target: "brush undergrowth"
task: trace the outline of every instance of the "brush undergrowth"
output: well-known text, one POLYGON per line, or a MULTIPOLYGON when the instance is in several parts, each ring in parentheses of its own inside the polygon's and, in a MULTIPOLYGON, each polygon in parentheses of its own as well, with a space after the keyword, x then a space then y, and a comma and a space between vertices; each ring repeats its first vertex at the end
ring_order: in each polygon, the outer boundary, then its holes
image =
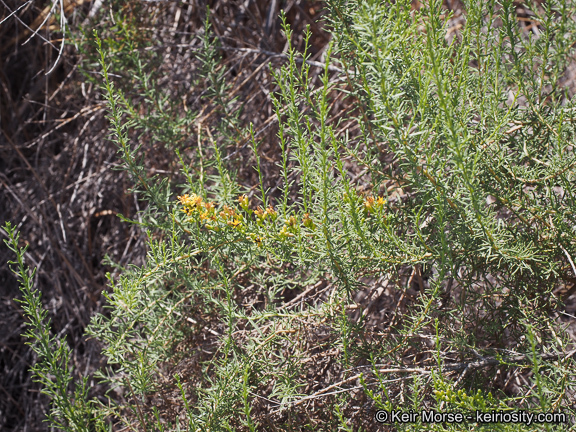
POLYGON ((136 222, 149 233, 147 264, 128 268, 110 282, 107 313, 93 318, 88 334, 100 341, 108 364, 97 374, 111 389, 106 399, 90 397, 86 379, 74 379, 65 340, 50 336, 38 293, 34 293, 15 231, 7 224, 22 283, 24 311, 30 319, 29 338, 40 358, 33 370, 53 402, 49 420, 61 430, 114 430, 126 427, 141 430, 374 430, 385 428, 373 418, 378 410, 457 412, 562 413, 559 424, 486 422, 474 419, 460 423, 394 423, 395 430, 570 430, 575 408, 573 342, 561 316, 564 298, 558 291, 574 286, 576 253, 575 108, 564 82, 575 39, 574 5, 565 1, 523 4, 530 27, 518 19, 516 2, 466 2, 458 17, 433 0, 415 9, 409 1, 330 1, 327 5, 333 40, 325 54, 321 74, 310 73, 320 66, 291 46, 292 33, 284 18, 283 30, 288 42, 284 66, 273 70, 274 90, 270 93, 278 124, 276 187, 270 189, 261 164, 261 141, 251 126, 238 120, 242 104, 230 94, 216 36, 211 32, 208 16, 195 59, 199 62, 192 85, 217 115, 205 124, 206 112, 182 106, 180 96, 163 92, 157 67, 162 58, 131 20, 118 15, 113 29, 84 33, 80 40, 88 69, 99 63, 102 76, 85 75, 100 85, 107 102, 111 136, 139 197, 149 204, 136 222), (146 152, 159 146, 180 168, 180 175, 165 178, 147 171, 146 152), (237 179, 237 149, 252 148, 252 163, 260 183, 242 186, 237 179), (353 109, 334 115, 334 102, 343 96, 353 109))

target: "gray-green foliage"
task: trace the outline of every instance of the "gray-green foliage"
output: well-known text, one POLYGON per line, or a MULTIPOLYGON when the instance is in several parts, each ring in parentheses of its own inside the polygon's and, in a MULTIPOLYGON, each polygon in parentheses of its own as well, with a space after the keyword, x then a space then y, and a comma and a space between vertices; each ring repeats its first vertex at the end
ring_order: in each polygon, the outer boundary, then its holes
MULTIPOLYGON (((463 269, 468 270, 467 286, 490 275, 500 278, 497 289, 537 290, 570 272, 562 246, 570 256, 574 256, 574 198, 573 105, 558 84, 564 70, 574 36, 572 19, 565 3, 547 3, 544 11, 533 5, 537 14, 533 19, 540 23, 538 37, 519 32, 512 3, 472 2, 466 5, 466 19, 458 36, 449 43, 447 20, 436 3, 416 14, 400 2, 390 8, 368 2, 346 14, 353 23, 341 24, 343 59, 352 70, 351 79, 357 84, 355 90, 365 106, 363 117, 368 120, 365 141, 371 143, 364 159, 378 180, 392 178, 409 191, 409 204, 401 206, 410 231, 400 241, 408 247, 418 246, 430 252, 439 272, 446 271, 455 277, 463 269), (378 163, 379 152, 395 154, 394 165, 378 163)), ((342 5, 334 4, 334 10, 342 12, 342 5)))
MULTIPOLYGON (((109 46, 98 44, 113 137, 125 165, 150 205, 144 224, 151 229, 147 261, 143 267, 126 269, 117 280, 110 280, 109 315, 94 318, 89 333, 104 343, 109 368, 100 375, 131 393, 132 418, 119 405, 115 414, 125 421, 166 429, 212 430, 265 429, 266 416, 277 419, 279 429, 295 427, 307 410, 311 429, 321 417, 329 428, 355 428, 345 414, 355 403, 346 389, 354 383, 370 418, 374 409, 506 410, 518 407, 534 411, 574 410, 574 364, 561 353, 569 352, 570 340, 555 318, 556 302, 550 292, 559 285, 573 283, 576 252, 575 200, 574 103, 563 82, 576 39, 575 6, 568 1, 525 4, 533 30, 520 26, 513 1, 465 2, 463 17, 454 17, 435 0, 414 10, 410 1, 332 1, 328 1, 329 21, 334 37, 318 80, 312 80, 309 65, 289 45, 287 63, 273 73, 277 87, 272 97, 279 124, 279 195, 275 199, 265 190, 257 140, 250 126, 240 125, 232 101, 227 100, 214 39, 206 26, 199 79, 211 84, 211 97, 224 119, 207 133, 197 128, 205 148, 166 145, 181 163, 185 184, 176 185, 149 178, 128 131, 136 126, 145 132, 159 123, 165 132, 194 127, 198 112, 179 116, 142 66, 134 72, 142 81, 142 101, 129 95, 109 75, 109 46), (407 291, 406 270, 419 280, 420 291, 407 308, 390 311, 386 332, 368 328, 366 318, 351 319, 355 295, 378 280, 396 281, 396 290, 407 291), (240 133, 250 138, 260 182, 259 193, 244 202, 234 178, 235 165, 224 154, 240 133), (313 352, 309 337, 324 328, 328 336, 320 351, 331 352, 339 366, 341 384, 333 388, 307 390, 306 373, 313 352), (523 398, 490 387, 498 369, 469 367, 453 377, 447 371, 458 361, 476 361, 496 358, 503 371, 530 368, 523 398), (172 419, 162 423, 145 404, 145 396, 165 388, 177 389, 187 422, 172 419), (288 289, 304 290, 316 284, 330 287, 326 296, 296 309, 285 305, 281 294, 288 289), (331 118, 330 102, 345 92, 355 107, 342 122, 352 120, 359 133, 350 133, 331 118), (165 372, 188 356, 199 358, 199 371, 191 380, 165 372), (193 335, 212 340, 209 348, 183 354, 174 348, 193 335), (256 289, 264 307, 243 304, 244 294, 256 289), (326 402, 327 415, 306 404, 305 396, 326 402), (363 192, 355 172, 365 169, 371 180, 363 192), (410 349, 423 353, 420 363, 401 359, 410 349), (273 413, 256 407, 264 397, 273 413)), ((54 389, 69 386, 44 379, 48 394, 53 397, 53 421, 71 417, 69 401, 54 389)), ((31 318, 40 307, 25 278, 26 312, 31 318)), ((463 430, 463 426, 415 425, 398 425, 401 430, 463 430)), ((499 425, 482 426, 489 430, 540 430, 541 426, 499 425)), ((62 376, 68 376, 66 351, 61 351, 62 376)), ((56 343, 47 334, 36 338, 45 344, 56 343)), ((47 373, 46 363, 38 363, 37 374, 47 373)), ((290 42, 291 32, 284 20, 284 30, 290 42)), ((102 416, 104 405, 91 407, 102 416)), ((136 58, 131 64, 142 65, 145 58, 136 58)), ((74 399, 86 399, 84 389, 74 399)))
POLYGON ((91 408, 87 400, 87 380, 80 378, 75 383, 70 364, 70 350, 64 337, 51 335, 51 320, 47 318, 48 313, 43 307, 41 301, 41 295, 33 286, 35 270, 31 271, 24 263, 27 247, 20 248, 19 243, 19 235, 15 228, 8 222, 4 227, 9 237, 5 242, 9 249, 13 251, 16 256, 16 261, 8 263, 15 266, 10 268, 20 278, 20 289, 22 293, 22 299, 18 300, 29 320, 27 324, 28 329, 25 335, 29 340, 30 345, 38 357, 38 362, 30 369, 34 375, 34 379, 42 385, 42 391, 52 399, 51 409, 47 414, 47 420, 55 427, 63 431, 77 431, 86 430, 89 422, 101 426, 101 420, 91 416, 91 408))

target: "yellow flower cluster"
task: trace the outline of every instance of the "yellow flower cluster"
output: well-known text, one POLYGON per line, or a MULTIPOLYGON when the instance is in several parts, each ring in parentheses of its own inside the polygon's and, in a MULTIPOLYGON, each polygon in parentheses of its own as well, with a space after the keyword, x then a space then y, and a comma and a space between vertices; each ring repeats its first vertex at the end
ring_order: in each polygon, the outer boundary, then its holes
POLYGON ((257 223, 260 225, 268 218, 269 218, 273 221, 275 221, 278 215, 276 211, 270 204, 266 210, 262 209, 260 206, 253 212, 256 216, 257 223))
POLYGON ((223 206, 221 211, 217 213, 216 210, 216 204, 213 202, 203 200, 203 198, 195 194, 190 195, 186 194, 182 196, 178 196, 178 199, 183 206, 182 211, 186 213, 189 217, 196 216, 200 221, 204 221, 206 228, 217 231, 220 229, 217 222, 221 222, 236 229, 241 224, 243 219, 242 215, 236 212, 236 210, 226 205, 223 206))
POLYGON ((196 211, 203 207, 203 201, 202 197, 195 195, 197 194, 192 194, 192 197, 185 193, 185 195, 177 197, 180 202, 184 207, 183 211, 187 213, 188 216, 192 215, 196 211))
POLYGON ((370 213, 374 211, 379 210, 386 204, 386 200, 382 197, 380 195, 377 199, 372 196, 370 196, 365 199, 364 203, 364 207, 366 211, 370 213))
MULTIPOLYGON (((204 201, 203 198, 195 194, 186 194, 182 196, 178 196, 178 200, 183 207, 182 210, 187 216, 195 218, 198 222, 203 222, 206 228, 214 231, 218 231, 222 228, 227 226, 240 231, 249 235, 247 239, 253 241, 260 247, 264 239, 264 236, 254 233, 246 233, 246 224, 243 214, 232 207, 227 205, 223 205, 220 211, 216 210, 217 203, 209 201, 204 201)), ((267 220, 273 222, 277 221, 278 213, 270 204, 265 210, 260 206, 254 210, 250 209, 248 196, 242 194, 237 200, 238 204, 245 214, 254 214, 256 224, 262 227, 267 220)), ((278 238, 283 240, 288 237, 292 237, 298 232, 300 224, 297 218, 292 215, 286 219, 284 225, 278 233, 278 238)), ((315 225, 309 213, 305 213, 302 218, 302 225, 309 229, 315 229, 315 225)))
POLYGON ((287 238, 288 237, 293 237, 296 232, 297 232, 298 226, 298 222, 295 216, 291 216, 285 220, 285 224, 284 225, 279 233, 279 236, 282 240, 287 238))
MULTIPOLYGON (((381 196, 374 197, 373 195, 368 195, 364 200, 363 205, 363 209, 367 214, 371 214, 379 211, 387 204, 387 200, 381 196)), ((352 205, 356 205, 358 196, 353 190, 352 192, 352 196, 347 193, 344 193, 343 196, 344 201, 352 205)))

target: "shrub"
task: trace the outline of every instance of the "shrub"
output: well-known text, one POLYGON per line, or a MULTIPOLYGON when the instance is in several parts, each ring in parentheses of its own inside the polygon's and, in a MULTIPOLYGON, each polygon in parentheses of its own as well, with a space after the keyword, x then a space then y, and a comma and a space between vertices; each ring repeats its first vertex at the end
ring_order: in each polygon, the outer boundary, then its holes
MULTIPOLYGON (((107 365, 99 375, 117 392, 105 401, 89 400, 85 389, 66 394, 70 375, 65 354, 57 363, 39 363, 35 369, 53 400, 53 422, 74 431, 119 422, 144 430, 376 430, 381 426, 373 419, 376 410, 543 412, 563 412, 568 420, 553 428, 568 431, 574 410, 574 370, 572 342, 561 317, 576 278, 574 115, 572 95, 565 84, 576 29, 573 4, 561 3, 466 2, 458 15, 434 1, 415 7, 408 1, 389 2, 332 0, 326 3, 333 40, 320 63, 292 48, 293 35, 283 15, 283 30, 288 41, 285 65, 272 71, 276 88, 270 94, 278 124, 276 171, 262 169, 262 142, 252 126, 239 121, 237 100, 229 98, 217 41, 207 18, 194 79, 208 88, 199 98, 209 99, 218 119, 206 125, 201 111, 180 112, 172 95, 164 92, 144 50, 135 49, 130 35, 125 45, 114 45, 107 34, 84 47, 100 64, 112 138, 139 194, 149 203, 139 222, 149 233, 147 264, 125 269, 118 279, 110 279, 109 312, 94 318, 88 333, 102 342, 107 365), (164 180, 148 174, 142 146, 160 143, 181 169, 180 176, 164 180), (257 184, 239 184, 237 154, 250 147, 257 184), (83 426, 68 415, 71 406, 86 414, 83 426)), ((540 430, 553 425, 496 423, 428 424, 420 422, 395 425, 400 430, 540 430)), ((32 318, 41 308, 31 289, 14 237, 23 283, 25 311, 32 318)), ((43 344, 61 344, 44 333, 30 334, 43 344)), ((39 356, 49 361, 51 353, 45 350, 39 356)), ((31 321, 39 332, 41 318, 31 321)))

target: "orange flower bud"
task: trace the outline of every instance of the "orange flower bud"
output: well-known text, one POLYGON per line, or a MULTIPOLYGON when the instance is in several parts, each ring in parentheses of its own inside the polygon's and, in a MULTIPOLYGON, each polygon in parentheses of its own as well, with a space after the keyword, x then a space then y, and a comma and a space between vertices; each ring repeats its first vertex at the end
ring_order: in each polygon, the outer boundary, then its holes
POLYGON ((241 195, 238 199, 238 201, 243 210, 247 211, 249 206, 249 200, 247 196, 245 195, 241 195))
POLYGON ((370 197, 367 197, 364 203, 364 206, 367 211, 372 211, 374 207, 374 204, 375 200, 373 196, 368 196, 370 197))
POLYGON ((270 205, 269 205, 264 214, 264 217, 269 216, 270 216, 272 220, 276 220, 278 214, 276 210, 270 205))
POLYGON ((265 217, 265 211, 259 206, 254 212, 255 214, 259 220, 263 220, 265 217))
POLYGON ((214 203, 210 202, 206 202, 204 205, 204 207, 207 213, 209 214, 213 214, 215 210, 215 206, 214 203))
POLYGON ((310 217, 309 213, 305 213, 303 216, 303 222, 304 226, 310 229, 314 229, 315 227, 315 225, 313 221, 310 217))

